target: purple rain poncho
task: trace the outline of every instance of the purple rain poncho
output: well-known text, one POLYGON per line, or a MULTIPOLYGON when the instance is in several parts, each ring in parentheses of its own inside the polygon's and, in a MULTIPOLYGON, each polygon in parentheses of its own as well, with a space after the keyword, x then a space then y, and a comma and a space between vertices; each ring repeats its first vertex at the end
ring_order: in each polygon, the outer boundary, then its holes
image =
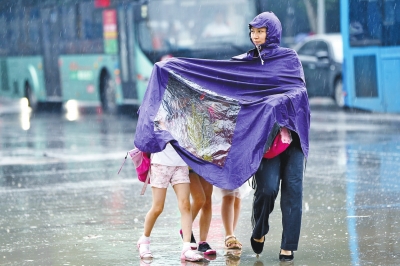
POLYGON ((143 151, 152 153, 161 152, 169 141, 186 163, 198 174, 215 186, 225 189, 234 189, 239 187, 257 171, 263 155, 272 142, 280 127, 286 127, 298 134, 304 156, 308 156, 309 143, 310 111, 302 66, 296 53, 292 49, 280 47, 281 25, 277 17, 271 12, 264 12, 257 16, 249 25, 257 28, 267 27, 268 36, 265 44, 244 54, 234 57, 230 60, 209 60, 186 58, 175 58, 156 63, 153 69, 145 96, 139 111, 139 116, 134 143, 136 147, 143 151))

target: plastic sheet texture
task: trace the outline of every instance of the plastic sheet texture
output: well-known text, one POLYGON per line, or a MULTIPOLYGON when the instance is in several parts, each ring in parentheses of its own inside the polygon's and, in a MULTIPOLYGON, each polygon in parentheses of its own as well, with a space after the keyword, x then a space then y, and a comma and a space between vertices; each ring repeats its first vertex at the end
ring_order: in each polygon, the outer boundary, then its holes
POLYGON ((205 161, 210 162, 219 166, 224 166, 228 154, 231 147, 238 114, 240 110, 240 106, 237 100, 219 95, 185 79, 170 71, 168 83, 162 99, 161 104, 154 120, 154 124, 155 130, 166 130, 171 133, 172 137, 178 141, 179 145, 196 157, 205 161))

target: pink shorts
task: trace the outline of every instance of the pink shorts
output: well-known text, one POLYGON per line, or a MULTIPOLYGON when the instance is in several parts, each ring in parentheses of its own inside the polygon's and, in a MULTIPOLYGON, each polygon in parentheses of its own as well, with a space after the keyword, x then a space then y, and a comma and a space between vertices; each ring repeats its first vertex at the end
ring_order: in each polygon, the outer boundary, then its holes
POLYGON ((190 183, 189 175, 189 171, 187 166, 169 166, 157 164, 151 164, 150 178, 150 182, 152 187, 163 188, 167 188, 170 182, 173 187, 176 184, 186 183, 190 183))

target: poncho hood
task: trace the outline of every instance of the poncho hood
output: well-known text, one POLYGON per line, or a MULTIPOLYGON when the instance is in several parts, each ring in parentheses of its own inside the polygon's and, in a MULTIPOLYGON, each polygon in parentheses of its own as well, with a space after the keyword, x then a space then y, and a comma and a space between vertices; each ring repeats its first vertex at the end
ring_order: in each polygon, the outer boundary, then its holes
POLYGON ((281 23, 280 21, 273 12, 263 12, 255 17, 249 24, 249 29, 251 29, 251 27, 260 28, 265 27, 267 30, 267 38, 265 43, 261 45, 262 50, 266 48, 274 48, 280 45, 282 29, 281 23))

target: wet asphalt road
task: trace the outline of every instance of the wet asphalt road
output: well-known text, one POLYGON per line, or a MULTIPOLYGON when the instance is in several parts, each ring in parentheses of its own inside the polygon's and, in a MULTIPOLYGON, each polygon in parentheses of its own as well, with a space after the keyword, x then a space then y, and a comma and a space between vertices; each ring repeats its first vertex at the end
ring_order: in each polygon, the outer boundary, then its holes
MULTIPOLYGON (((139 259, 135 244, 143 229, 143 221, 151 202, 150 188, 140 197, 141 183, 137 181, 132 163, 127 161, 119 176, 117 172, 127 151, 133 147, 136 119, 130 115, 108 116, 93 112, 77 115, 41 112, 33 115, 25 112, 7 112, 8 106, 0 105, 0 265, 148 265, 139 259)), ((236 234, 243 244, 242 254, 227 254, 223 247, 224 232, 220 215, 220 200, 216 198, 213 205, 213 218, 209 238, 210 245, 217 249, 217 256, 201 263, 181 263, 179 257, 181 246, 179 215, 173 190, 168 190, 166 207, 159 219, 152 234, 152 250, 155 257, 151 265, 380 265, 400 265, 400 115, 388 115, 339 110, 324 101, 315 100, 312 105, 310 152, 304 183, 303 222, 299 247, 293 263, 279 263, 278 259, 281 231, 281 216, 279 208, 279 196, 271 220, 271 231, 266 237, 264 251, 258 259, 251 250, 249 238, 251 234, 251 195, 243 200, 242 211, 236 234)), ((198 237, 198 222, 194 222, 194 234, 198 237)))

